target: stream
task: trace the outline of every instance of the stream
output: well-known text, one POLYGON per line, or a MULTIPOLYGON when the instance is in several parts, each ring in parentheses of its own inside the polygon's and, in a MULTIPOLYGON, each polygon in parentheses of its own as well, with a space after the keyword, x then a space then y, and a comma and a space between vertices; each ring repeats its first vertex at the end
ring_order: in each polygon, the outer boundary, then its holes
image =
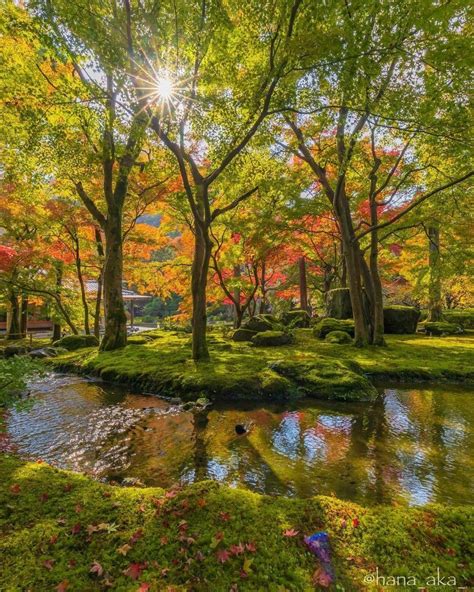
POLYGON ((471 453, 474 447, 472 391, 462 387, 444 385, 440 387, 427 386, 382 388, 376 403, 325 402, 313 399, 284 404, 252 403, 227 405, 215 404, 205 415, 196 415, 155 396, 134 393, 129 389, 70 375, 52 374, 30 385, 30 403, 11 410, 7 418, 7 430, 19 453, 32 458, 40 458, 56 466, 86 473, 103 480, 168 487, 176 482, 189 483, 204 479, 213 479, 231 486, 242 486, 261 493, 299 497, 330 495, 368 505, 396 503, 418 505, 434 502, 453 504, 471 503, 474 486, 474 465, 471 453), (235 434, 236 423, 245 425, 249 432, 242 436, 235 434))

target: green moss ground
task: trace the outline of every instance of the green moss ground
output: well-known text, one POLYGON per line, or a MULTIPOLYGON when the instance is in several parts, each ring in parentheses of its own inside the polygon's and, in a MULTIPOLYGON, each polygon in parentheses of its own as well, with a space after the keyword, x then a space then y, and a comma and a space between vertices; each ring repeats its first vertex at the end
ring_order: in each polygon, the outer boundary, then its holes
MULTIPOLYGON (((320 497, 304 500, 265 497, 244 490, 225 488, 209 481, 168 492, 154 488, 122 488, 101 484, 79 475, 55 469, 43 463, 27 463, 3 454, 0 458, 0 588, 4 592, 64 590, 91 592, 97 590, 135 591, 139 590, 252 591, 314 590, 313 577, 319 566, 318 560, 305 549, 301 537, 323 530, 329 533, 337 581, 331 589, 343 591, 376 590, 363 579, 377 569, 382 576, 412 576, 422 583, 439 568, 442 575, 456 577, 459 587, 472 585, 474 574, 472 560, 473 512, 467 508, 432 506, 419 509, 380 507, 368 509, 332 498, 320 497), (296 536, 284 536, 289 528, 299 532, 296 536), (90 572, 95 562, 100 573, 90 572)), ((400 586, 396 590, 417 589, 400 586)))
POLYGON ((310 328, 295 330, 295 343, 286 346, 254 348, 251 344, 232 342, 212 333, 209 339, 211 362, 196 364, 191 360, 190 335, 156 330, 148 334, 154 338, 145 344, 134 344, 113 352, 98 352, 96 348, 89 348, 63 354, 49 362, 58 368, 98 375, 107 380, 130 383, 157 393, 195 398, 202 393, 212 398, 232 399, 272 397, 283 398, 312 393, 304 376, 310 370, 317 397, 338 398, 345 393, 352 393, 352 398, 373 398, 374 390, 362 373, 374 381, 384 380, 397 381, 445 381, 474 383, 474 334, 436 338, 423 335, 387 335, 387 347, 356 348, 351 345, 332 344, 315 338, 310 328), (288 370, 289 365, 294 367, 293 371, 288 370))

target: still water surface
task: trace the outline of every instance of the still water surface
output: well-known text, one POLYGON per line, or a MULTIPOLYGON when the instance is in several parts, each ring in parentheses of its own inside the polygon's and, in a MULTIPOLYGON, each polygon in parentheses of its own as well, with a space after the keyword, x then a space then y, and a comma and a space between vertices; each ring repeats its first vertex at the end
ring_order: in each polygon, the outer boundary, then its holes
POLYGON ((471 503, 474 489, 474 443, 472 391, 447 385, 442 388, 385 388, 375 403, 305 401, 292 405, 265 404, 212 408, 206 416, 196 416, 153 396, 134 394, 128 390, 69 375, 52 375, 30 386, 33 403, 25 409, 13 410, 8 419, 8 432, 21 453, 38 457, 58 466, 92 474, 97 478, 110 480, 139 479, 143 484, 167 487, 176 482, 188 483, 207 478, 269 494, 306 497, 318 494, 333 495, 365 504, 398 502, 419 505, 430 502, 471 503), (237 423, 246 424, 250 429, 246 436, 237 436, 234 429, 237 423))

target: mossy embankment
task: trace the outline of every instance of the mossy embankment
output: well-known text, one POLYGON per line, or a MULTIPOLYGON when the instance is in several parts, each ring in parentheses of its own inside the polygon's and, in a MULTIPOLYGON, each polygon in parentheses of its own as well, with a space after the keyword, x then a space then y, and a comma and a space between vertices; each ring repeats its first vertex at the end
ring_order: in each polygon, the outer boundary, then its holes
POLYGON ((125 383, 159 394, 193 399, 202 394, 214 399, 282 399, 301 396, 361 400, 374 398, 376 392, 371 382, 386 381, 424 381, 474 383, 474 335, 450 336, 435 338, 422 335, 387 336, 387 346, 358 349, 349 344, 331 343, 314 338, 310 329, 296 329, 294 343, 275 347, 255 347, 251 344, 234 342, 216 334, 209 335, 211 362, 195 364, 191 359, 190 335, 156 330, 141 335, 138 341, 114 352, 99 352, 95 347, 62 354, 47 362, 57 369, 95 375, 109 381, 125 383))
MULTIPOLYGON (((363 508, 355 504, 327 497, 304 499, 271 498, 242 490, 223 487, 211 481, 166 491, 155 488, 124 488, 101 484, 86 477, 52 468, 44 463, 28 463, 4 454, 0 459, 0 589, 9 592, 21 590, 126 591, 176 591, 315 590, 320 577, 318 560, 306 550, 302 537, 321 530, 329 533, 333 566, 336 578, 333 590, 381 590, 380 583, 369 583, 377 568, 379 576, 415 577, 419 587, 436 574, 455 577, 458 587, 472 585, 474 575, 469 568, 473 529, 473 513, 469 508, 436 506, 406 509, 390 507, 363 508)), ((415 589, 399 585, 398 590, 415 589)))

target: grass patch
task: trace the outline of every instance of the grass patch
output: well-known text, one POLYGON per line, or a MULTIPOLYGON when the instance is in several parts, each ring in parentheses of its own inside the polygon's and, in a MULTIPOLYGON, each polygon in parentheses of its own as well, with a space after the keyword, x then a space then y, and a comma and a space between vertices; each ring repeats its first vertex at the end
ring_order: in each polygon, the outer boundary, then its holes
POLYGON ((301 537, 323 530, 329 533, 338 590, 376 590, 363 580, 378 567, 380 574, 415 576, 422 583, 439 568, 441 574, 456 576, 458 586, 469 586, 474 575, 469 570, 469 547, 473 532, 472 512, 469 508, 433 506, 416 509, 381 507, 368 509, 332 498, 320 497, 304 500, 265 497, 243 490, 226 488, 212 482, 204 482, 168 492, 155 488, 123 488, 104 485, 77 474, 58 470, 45 464, 28 463, 6 455, 0 457, 0 589, 6 591, 27 590, 52 590, 67 581, 69 590, 89 592, 97 590, 137 591, 140 585, 149 592, 170 590, 220 591, 237 590, 314 590, 314 575, 320 564, 305 548, 301 537), (283 536, 288 528, 299 532, 293 537, 283 536))

